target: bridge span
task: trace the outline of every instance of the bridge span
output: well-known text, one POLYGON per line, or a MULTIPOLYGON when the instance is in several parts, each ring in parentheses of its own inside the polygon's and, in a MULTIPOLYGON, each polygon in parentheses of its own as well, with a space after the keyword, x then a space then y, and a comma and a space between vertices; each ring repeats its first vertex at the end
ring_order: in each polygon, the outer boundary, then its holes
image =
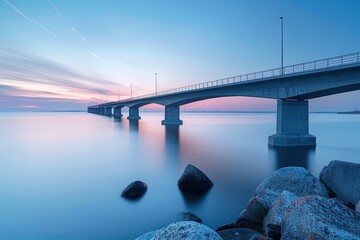
POLYGON ((88 107, 88 112, 101 115, 111 116, 122 118, 121 108, 129 107, 129 120, 140 120, 139 107, 154 103, 165 106, 165 117, 161 124, 165 125, 180 125, 184 123, 180 118, 180 106, 194 102, 214 98, 240 96, 275 99, 277 100, 277 119, 276 134, 269 136, 268 143, 274 146, 316 146, 316 137, 309 133, 309 114, 308 105, 310 99, 351 91, 360 90, 360 52, 351 54, 314 61, 253 73, 226 78, 172 89, 122 100, 95 105, 88 107))

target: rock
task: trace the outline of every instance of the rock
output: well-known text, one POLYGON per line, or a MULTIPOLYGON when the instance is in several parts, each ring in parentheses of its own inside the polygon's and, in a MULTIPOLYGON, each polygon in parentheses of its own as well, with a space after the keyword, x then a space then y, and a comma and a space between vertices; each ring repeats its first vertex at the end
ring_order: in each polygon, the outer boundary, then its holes
POLYGON ((360 164, 353 163, 341 161, 332 161, 328 166, 324 167, 320 174, 320 178, 323 183, 328 187, 340 198, 344 201, 346 205, 350 206, 354 206, 360 199, 360 164), (350 203, 353 205, 348 205, 350 203))
POLYGON ((177 222, 169 224, 168 226, 161 229, 156 232, 152 239, 153 240, 160 240, 169 239, 178 240, 182 239, 187 240, 222 240, 220 236, 214 231, 208 227, 202 224, 192 221, 180 221, 182 222, 177 222))
POLYGON ((234 228, 235 228, 235 223, 228 223, 223 225, 222 225, 216 229, 216 232, 224 230, 228 230, 234 228))
POLYGON ((122 193, 121 196, 125 198, 129 198, 132 199, 141 197, 146 191, 147 190, 147 186, 144 182, 140 181, 134 181, 125 188, 122 193))
POLYGON ((255 191, 255 195, 263 195, 268 193, 268 190, 277 193, 275 197, 285 190, 291 192, 300 197, 303 196, 314 195, 328 197, 329 195, 328 191, 325 185, 318 179, 308 172, 305 168, 299 167, 285 167, 278 170, 274 172, 259 185, 255 191))
POLYGON ((284 190, 291 192, 300 197, 300 196, 317 195, 327 197, 329 196, 326 186, 304 168, 300 167, 285 167, 275 171, 258 186, 255 192, 255 196, 250 200, 244 211, 241 212, 236 222, 236 227, 248 227, 260 231, 263 226, 263 220, 267 213, 270 207, 277 198, 281 192, 286 191, 284 190))
POLYGON ((232 229, 231 229, 220 231, 218 233, 221 237, 222 239, 227 240, 248 240, 255 234, 259 234, 258 232, 252 229, 246 228, 234 228, 232 229))
POLYGON ((182 215, 182 220, 185 221, 192 221, 200 223, 202 223, 202 219, 197 216, 191 212, 183 212, 182 215))
POLYGON ((185 192, 204 192, 210 189, 213 185, 212 181, 200 170, 194 166, 190 164, 188 164, 185 169, 181 177, 178 181, 178 185, 181 190, 185 192))
POLYGON ((265 235, 255 234, 249 239, 252 240, 274 240, 272 238, 264 236, 265 235))
POLYGON ((136 240, 152 240, 152 239, 158 230, 154 230, 156 231, 153 231, 146 233, 135 239, 136 240))
MULTIPOLYGON (((250 199, 246 207, 240 214, 237 220, 236 219, 235 227, 240 228, 248 228, 253 229, 257 231, 262 231, 263 225, 263 220, 265 217, 267 213, 269 208, 268 204, 273 200, 269 201, 268 196, 272 196, 271 190, 268 194, 264 195, 265 199, 262 198, 262 196, 256 196, 250 199)), ((277 196, 273 196, 274 198, 277 196)))
POLYGON ((360 213, 360 202, 359 200, 355 206, 355 211, 359 213, 360 213))
POLYGON ((232 229, 228 229, 220 231, 217 233, 223 238, 221 239, 230 240, 246 240, 250 239, 257 240, 272 240, 271 238, 267 237, 252 229, 246 228, 230 228, 232 229))
POLYGON ((273 239, 278 240, 281 238, 281 225, 269 224, 267 224, 265 228, 265 230, 266 236, 267 236, 273 239))
POLYGON ((271 206, 264 220, 263 224, 265 231, 266 236, 270 237, 274 239, 279 239, 281 235, 281 226, 282 214, 291 203, 293 201, 297 199, 299 197, 292 193, 287 191, 283 191, 277 198, 271 206))
POLYGON ((360 239, 360 214, 346 207, 335 200, 318 196, 306 196, 298 199, 292 202, 290 206, 283 213, 281 229, 282 229, 282 235, 281 239, 285 240, 296 239, 344 239, 351 240, 360 239))

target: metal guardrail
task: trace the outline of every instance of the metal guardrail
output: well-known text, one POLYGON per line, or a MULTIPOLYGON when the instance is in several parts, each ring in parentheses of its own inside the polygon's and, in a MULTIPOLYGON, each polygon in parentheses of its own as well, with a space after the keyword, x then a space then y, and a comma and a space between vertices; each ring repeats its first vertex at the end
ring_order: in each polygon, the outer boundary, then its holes
POLYGON ((356 53, 350 54, 334 57, 313 61, 282 67, 284 68, 277 68, 258 72, 235 76, 211 81, 190 85, 176 88, 155 93, 148 94, 126 99, 119 101, 120 102, 152 97, 184 92, 196 90, 200 90, 214 87, 219 86, 224 86, 242 82, 252 80, 256 80, 288 75, 292 74, 309 72, 311 71, 336 67, 358 63, 360 63, 360 52, 356 53))

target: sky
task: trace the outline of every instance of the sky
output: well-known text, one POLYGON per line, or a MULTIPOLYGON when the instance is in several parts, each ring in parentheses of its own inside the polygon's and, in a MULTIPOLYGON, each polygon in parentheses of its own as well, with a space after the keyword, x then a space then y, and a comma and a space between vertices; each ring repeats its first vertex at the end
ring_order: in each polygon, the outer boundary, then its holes
MULTIPOLYGON (((0 111, 15 110, 85 110, 87 106, 103 102, 128 98, 133 85, 133 96, 155 92, 155 72, 158 76, 158 91, 243 74, 280 67, 280 16, 284 17, 284 65, 288 65, 356 52, 360 52, 360 32, 358 28, 360 21, 360 1, 354 0, 338 1, 328 0, 194 0, 90 0, 0 0, 0 111)), ((276 109, 276 101, 256 98, 233 97, 207 100, 183 106, 182 109, 200 110, 272 111, 276 109)), ((338 111, 360 109, 360 92, 356 91, 317 99, 310 100, 310 111, 338 111)))

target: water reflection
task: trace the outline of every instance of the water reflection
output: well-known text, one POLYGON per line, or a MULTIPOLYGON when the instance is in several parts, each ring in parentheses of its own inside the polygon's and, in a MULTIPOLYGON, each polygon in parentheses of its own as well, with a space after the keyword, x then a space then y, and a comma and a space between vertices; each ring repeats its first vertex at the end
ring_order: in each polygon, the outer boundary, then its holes
MULTIPOLYGON (((201 205, 206 198, 206 197, 211 190, 210 188, 210 190, 204 193, 191 193, 181 192, 186 206, 192 208, 199 206, 201 206, 201 205)), ((180 192, 180 189, 179 190, 180 192)))
MULTIPOLYGON (((171 160, 172 163, 179 163, 180 161, 180 127, 176 125, 177 126, 165 126, 165 154, 167 161, 167 162, 171 160)), ((174 166, 176 167, 179 165, 177 164, 174 166)))
POLYGON ((129 127, 130 131, 137 132, 139 131, 139 120, 129 120, 129 127))
POLYGON ((309 161, 313 160, 316 147, 312 146, 308 146, 286 147, 279 147, 269 146, 269 152, 270 158, 275 164, 274 170, 284 167, 292 166, 296 166, 303 167, 307 169, 309 168, 309 161))

